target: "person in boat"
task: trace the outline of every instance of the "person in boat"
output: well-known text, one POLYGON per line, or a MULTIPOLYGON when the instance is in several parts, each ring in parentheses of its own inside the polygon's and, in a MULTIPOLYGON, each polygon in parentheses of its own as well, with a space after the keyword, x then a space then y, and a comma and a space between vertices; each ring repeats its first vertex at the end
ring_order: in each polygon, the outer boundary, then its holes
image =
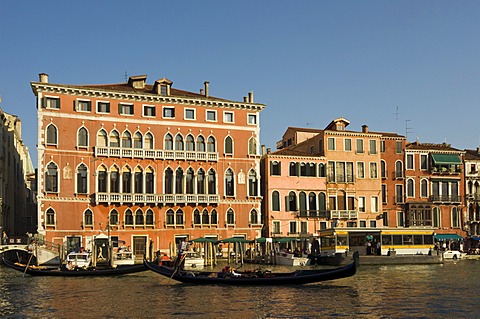
POLYGON ((168 264, 171 260, 169 256, 168 255, 164 253, 160 259, 159 265, 168 265, 168 264))
POLYGON ((242 275, 238 273, 236 271, 235 273, 235 268, 232 268, 232 267, 228 265, 222 269, 222 273, 223 277, 239 277, 242 275))

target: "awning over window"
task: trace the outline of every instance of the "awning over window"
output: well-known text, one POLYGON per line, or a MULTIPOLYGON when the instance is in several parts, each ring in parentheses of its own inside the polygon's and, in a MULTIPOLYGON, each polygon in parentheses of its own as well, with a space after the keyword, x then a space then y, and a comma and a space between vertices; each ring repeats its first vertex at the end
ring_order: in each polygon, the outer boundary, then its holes
POLYGON ((455 165, 462 164, 462 163, 459 156, 454 154, 432 154, 432 158, 435 164, 438 165, 455 165))
POLYGON ((463 237, 460 236, 456 234, 437 234, 434 236, 435 240, 441 241, 450 240, 463 240, 463 237))

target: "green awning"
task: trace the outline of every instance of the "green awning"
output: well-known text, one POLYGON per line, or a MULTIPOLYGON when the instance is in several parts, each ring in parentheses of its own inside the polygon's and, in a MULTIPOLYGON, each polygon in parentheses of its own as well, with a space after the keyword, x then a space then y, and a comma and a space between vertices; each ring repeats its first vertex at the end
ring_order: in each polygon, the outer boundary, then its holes
POLYGON ((230 238, 224 239, 219 241, 219 242, 224 243, 249 243, 250 241, 250 240, 240 237, 232 237, 230 238))
POLYGON ((458 155, 450 154, 432 154, 432 158, 435 164, 438 165, 457 165, 462 164, 462 163, 459 156, 458 155))
POLYGON ((460 236, 456 234, 436 234, 434 237, 435 239, 439 241, 452 240, 463 240, 463 237, 460 236))
POLYGON ((278 238, 273 238, 273 242, 284 243, 299 241, 299 239, 294 237, 276 237, 278 238))
POLYGON ((217 241, 216 239, 200 237, 200 238, 193 239, 192 242, 201 243, 209 242, 216 243, 217 241))

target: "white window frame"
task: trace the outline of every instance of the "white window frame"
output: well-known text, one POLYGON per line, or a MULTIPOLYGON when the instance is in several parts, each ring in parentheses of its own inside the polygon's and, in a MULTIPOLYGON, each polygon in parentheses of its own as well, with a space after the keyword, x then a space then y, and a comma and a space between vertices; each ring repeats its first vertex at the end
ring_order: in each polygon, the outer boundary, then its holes
POLYGON ((157 106, 153 105, 144 104, 142 108, 142 115, 143 117, 152 118, 156 117, 156 107, 157 106), (146 111, 152 109, 153 109, 153 115, 150 115, 146 114, 146 111))
POLYGON ((46 96, 43 96, 45 102, 44 108, 51 110, 59 110, 60 108, 60 97, 56 96, 44 95, 46 96), (58 108, 54 107, 50 107, 48 101, 50 100, 54 100, 58 101, 58 108))
POLYGON ((96 103, 96 113, 101 114, 110 114, 111 108, 111 103, 108 101, 101 101, 97 100, 96 103), (110 111, 106 112, 99 111, 99 104, 102 104, 100 103, 104 104, 108 104, 109 108, 109 110, 110 111))
POLYGON ((88 113, 91 112, 92 106, 91 100, 85 99, 76 99, 75 102, 75 111, 84 113, 88 113), (90 107, 90 110, 86 110, 80 109, 80 105, 84 103, 86 103, 86 105, 90 107))
POLYGON ((247 116, 247 124, 250 125, 257 125, 258 123, 258 119, 257 114, 253 113, 248 113, 247 116))
POLYGON ((217 111, 215 110, 206 110, 205 117, 206 121, 209 122, 217 122, 218 117, 217 116, 217 111), (209 115, 213 113, 214 119, 209 119, 209 115))
POLYGON ((405 170, 413 170, 415 169, 414 158, 414 154, 412 153, 407 153, 405 156, 405 170), (409 165, 409 159, 411 156, 411 168, 409 165))
POLYGON ((119 103, 120 108, 119 111, 120 115, 129 116, 133 116, 134 114, 134 104, 132 103, 119 103), (124 107, 127 106, 131 106, 132 113, 126 113, 124 107))
POLYGON ((366 212, 366 197, 364 196, 359 196, 358 199, 358 211, 361 212, 366 212))
POLYGON ((371 212, 374 213, 378 213, 380 209, 379 205, 379 201, 378 196, 371 196, 371 212))
POLYGON ((350 138, 345 138, 344 141, 344 151, 352 151, 352 139, 350 138), (347 141, 349 141, 349 149, 347 149, 347 141))
POLYGON ((192 108, 185 108, 184 111, 184 119, 188 121, 192 121, 196 120, 196 109, 192 108), (194 112, 193 113, 193 117, 191 118, 187 116, 187 112, 190 111, 194 112))
POLYGON ((175 119, 175 107, 173 106, 163 106, 162 109, 162 118, 165 119, 175 119), (166 110, 172 110, 173 112, 173 116, 166 116, 165 113, 166 110))
POLYGON ((235 121, 234 112, 226 111, 224 111, 223 114, 223 119, 224 123, 235 123, 235 121), (226 117, 227 115, 231 115, 232 120, 230 121, 228 121, 226 117))

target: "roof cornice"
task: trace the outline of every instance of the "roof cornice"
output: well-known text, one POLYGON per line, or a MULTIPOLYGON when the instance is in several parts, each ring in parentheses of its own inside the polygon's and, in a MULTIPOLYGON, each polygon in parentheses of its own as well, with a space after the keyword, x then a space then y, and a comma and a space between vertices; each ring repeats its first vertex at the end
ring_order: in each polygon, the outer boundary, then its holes
POLYGON ((148 103, 171 104, 179 104, 197 106, 240 109, 256 111, 260 111, 264 109, 266 105, 257 103, 246 103, 223 100, 217 100, 211 97, 203 99, 189 97, 173 96, 163 96, 154 94, 121 92, 109 90, 73 87, 62 85, 38 82, 31 82, 31 86, 34 93, 36 96, 39 92, 44 93, 61 94, 76 95, 86 97, 95 97, 109 99, 113 99, 133 101, 138 101, 148 103))

